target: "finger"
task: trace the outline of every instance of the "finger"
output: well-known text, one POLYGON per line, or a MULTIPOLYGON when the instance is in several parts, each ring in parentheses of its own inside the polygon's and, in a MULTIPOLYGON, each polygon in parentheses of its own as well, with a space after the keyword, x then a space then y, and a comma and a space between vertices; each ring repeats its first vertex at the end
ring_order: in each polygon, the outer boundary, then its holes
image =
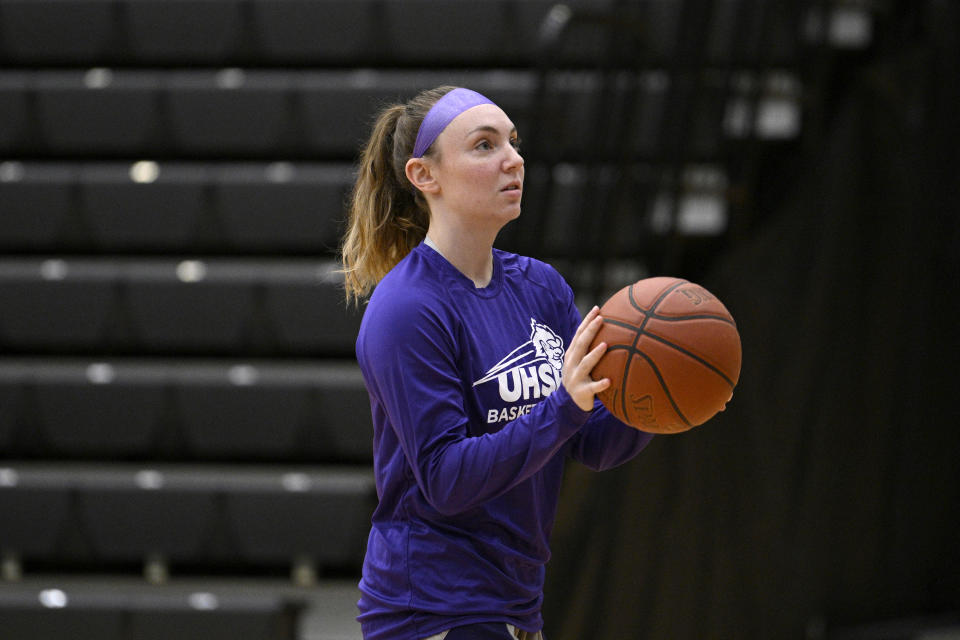
POLYGON ((567 356, 575 362, 579 361, 583 356, 589 345, 588 341, 585 345, 583 338, 584 333, 596 317, 599 312, 599 308, 594 306, 581 322, 572 338, 567 351, 567 356))
POLYGON ((598 394, 610 387, 612 383, 609 378, 603 378, 603 379, 595 381, 589 384, 590 389, 594 395, 598 394))
POLYGON ((592 377, 593 369, 607 351, 607 342, 601 342, 586 354, 577 366, 577 371, 582 375, 592 377))
POLYGON ((571 343, 579 337, 599 313, 599 306, 594 305, 582 320, 575 333, 571 341, 571 343))
POLYGON ((594 316, 592 320, 583 329, 583 333, 580 334, 579 339, 583 343, 585 350, 590 348, 590 347, 603 325, 603 319, 599 314, 594 316))

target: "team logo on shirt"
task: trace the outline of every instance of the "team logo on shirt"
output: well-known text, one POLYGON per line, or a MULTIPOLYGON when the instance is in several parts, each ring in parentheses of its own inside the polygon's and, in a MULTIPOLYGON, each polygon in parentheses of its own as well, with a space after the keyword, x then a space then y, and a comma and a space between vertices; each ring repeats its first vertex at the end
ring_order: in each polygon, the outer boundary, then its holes
MULTIPOLYGON (((561 383, 564 352, 563 340, 550 327, 531 318, 531 330, 530 339, 513 350, 485 373, 483 377, 473 383, 474 387, 492 381, 496 381, 501 399, 507 403, 515 403, 521 400, 541 399, 556 390, 561 383)), ((511 420, 528 412, 536 403, 506 407, 499 409, 489 409, 487 423, 493 423, 511 420)))

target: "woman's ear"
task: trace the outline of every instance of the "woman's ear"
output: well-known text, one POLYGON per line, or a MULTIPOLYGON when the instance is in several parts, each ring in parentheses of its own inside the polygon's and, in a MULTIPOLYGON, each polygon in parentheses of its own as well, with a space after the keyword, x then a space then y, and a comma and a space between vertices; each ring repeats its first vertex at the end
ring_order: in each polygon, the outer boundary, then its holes
POLYGON ((405 165, 405 172, 408 179, 414 187, 426 194, 436 194, 439 190, 439 185, 432 171, 433 165, 428 159, 422 158, 410 158, 405 165))

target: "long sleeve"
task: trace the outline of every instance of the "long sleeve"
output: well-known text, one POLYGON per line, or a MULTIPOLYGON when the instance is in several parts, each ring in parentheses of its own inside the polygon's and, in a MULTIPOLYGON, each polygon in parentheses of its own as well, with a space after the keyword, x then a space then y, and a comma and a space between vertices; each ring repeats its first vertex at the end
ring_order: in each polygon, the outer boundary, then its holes
POLYGON ((358 356, 374 401, 385 414, 424 497, 440 513, 448 515, 468 510, 504 493, 542 469, 591 415, 579 409, 562 386, 523 414, 495 432, 481 433, 486 425, 471 424, 464 402, 467 394, 457 361, 459 348, 452 322, 437 305, 428 305, 409 298, 402 300, 397 298, 387 314, 383 304, 366 325, 358 345, 358 356))
POLYGON ((641 452, 653 438, 653 434, 638 430, 623 423, 609 412, 600 402, 596 400, 595 408, 586 424, 573 438, 570 453, 571 457, 593 470, 602 471, 616 467, 630 460, 641 452))

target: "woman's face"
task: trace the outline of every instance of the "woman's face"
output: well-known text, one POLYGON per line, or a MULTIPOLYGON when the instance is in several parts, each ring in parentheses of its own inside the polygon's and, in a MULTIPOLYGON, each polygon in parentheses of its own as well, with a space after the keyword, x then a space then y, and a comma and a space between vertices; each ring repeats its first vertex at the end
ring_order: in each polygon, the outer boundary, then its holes
POLYGON ((519 140, 514 124, 498 106, 483 104, 467 110, 456 117, 438 137, 435 143, 440 157, 432 170, 439 186, 439 204, 462 218, 467 216, 472 223, 497 225, 497 229, 520 215, 525 163, 519 152, 519 140))

